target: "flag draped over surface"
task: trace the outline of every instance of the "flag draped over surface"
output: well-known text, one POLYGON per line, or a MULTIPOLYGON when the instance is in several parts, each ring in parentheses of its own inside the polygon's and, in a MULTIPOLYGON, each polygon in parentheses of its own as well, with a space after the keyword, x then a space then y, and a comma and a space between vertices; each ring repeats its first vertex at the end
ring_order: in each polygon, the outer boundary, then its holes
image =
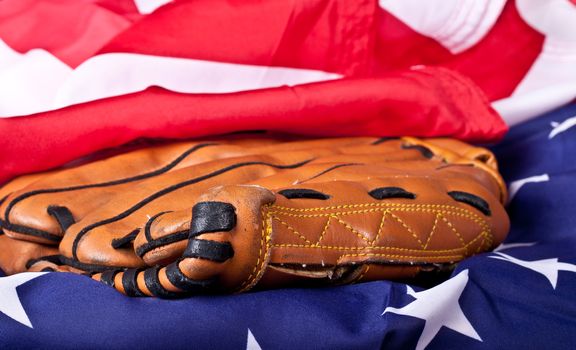
POLYGON ((14 116, 40 112, 81 102, 138 91, 156 85, 178 92, 227 92, 334 79, 340 77, 376 77, 391 70, 406 69, 415 65, 440 65, 470 77, 485 93, 509 122, 516 123, 572 100, 576 95, 572 82, 576 77, 575 53, 576 47, 576 15, 573 2, 566 0, 551 1, 515 0, 444 1, 392 0, 333 1, 327 0, 287 1, 89 0, 85 1, 63 0, 3 0, 0 7, 0 91, 8 97, 0 100, 0 116, 14 116))
POLYGON ((262 129, 308 135, 449 136, 480 143, 499 141, 511 124, 507 137, 493 147, 511 194, 507 208, 513 225, 507 241, 495 251, 464 260, 447 280, 431 289, 384 281, 321 289, 284 289, 229 296, 206 296, 174 301, 130 298, 84 276, 62 273, 25 273, 0 278, 0 348, 126 348, 335 349, 414 348, 418 349, 571 348, 576 340, 576 223, 573 185, 576 175, 576 105, 559 108, 576 98, 576 6, 573 1, 489 0, 459 1, 373 0, 219 1, 197 0, 4 0, 0 2, 0 164, 0 184, 18 175, 50 169, 98 151, 144 138, 186 138, 262 129))
POLYGON ((0 128, 13 136, 0 140, 3 151, 0 160, 4 170, 0 175, 0 182, 18 174, 48 169, 105 148, 117 146, 142 138, 179 138, 217 135, 246 130, 266 130, 318 136, 451 136, 470 141, 493 141, 501 137, 508 127, 490 107, 481 92, 465 78, 447 70, 436 67, 392 73, 377 79, 353 79, 225 94, 182 94, 154 88, 138 93, 100 100, 55 111, 11 119, 0 119, 0 128))
POLYGON ((4 0, 0 5, 0 96, 0 130, 11 137, 1 140, 3 170, 0 181, 28 172, 45 170, 100 149, 108 148, 143 137, 189 137, 255 128, 253 120, 244 122, 245 114, 270 119, 266 128, 307 134, 330 135, 369 133, 384 136, 452 136, 471 141, 492 141, 502 135, 492 113, 466 79, 475 82, 510 125, 567 103, 576 96, 572 82, 576 77, 575 11, 573 3, 563 0, 544 4, 525 0, 510 1, 490 0, 446 3, 384 0, 344 1, 317 0, 309 1, 166 1, 50 0, 34 1, 4 0), (302 89, 282 93, 274 88, 321 82, 313 87, 317 95, 328 97, 349 122, 333 123, 334 115, 316 113, 317 122, 334 125, 331 130, 284 124, 289 120, 298 122, 287 110, 315 111, 302 89), (235 118, 234 128, 215 128, 211 105, 230 107, 229 116, 235 118), (249 109, 244 92, 262 89, 262 95, 247 95, 269 103, 265 108, 249 109), (394 126, 382 119, 379 123, 354 123, 363 112, 366 118, 386 115, 395 119, 394 126), (378 110, 368 114, 357 106, 376 97, 378 110), (348 79, 377 79, 372 83, 349 83, 356 88, 340 89, 348 79), (495 127, 481 130, 469 126, 480 120, 495 127), (420 122, 417 115, 426 119, 428 130, 411 129, 420 122), (459 112, 466 111, 471 123, 459 124, 459 112), (451 116, 431 108, 431 103, 456 113, 451 116), (449 74, 422 66, 443 67, 449 74), (427 78, 410 71, 427 71, 427 78), (405 108, 420 105, 421 111, 405 108), (205 115, 199 125, 197 115, 205 115), (172 130, 182 127, 181 133, 172 130))

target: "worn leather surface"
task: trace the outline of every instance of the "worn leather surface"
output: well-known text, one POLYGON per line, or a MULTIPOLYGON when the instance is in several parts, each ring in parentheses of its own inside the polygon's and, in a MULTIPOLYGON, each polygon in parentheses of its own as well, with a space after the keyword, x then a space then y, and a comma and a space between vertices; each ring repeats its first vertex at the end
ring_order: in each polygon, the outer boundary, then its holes
POLYGON ((205 141, 183 142, 135 150, 65 170, 15 179, 0 189, 4 199, 0 207, 0 226, 5 234, 0 237, 0 266, 10 273, 51 269, 62 271, 85 272, 127 294, 169 297, 212 292, 239 292, 252 289, 299 285, 337 284, 387 278, 400 279, 412 277, 423 271, 446 268, 467 257, 493 248, 505 238, 509 224, 503 205, 506 199, 506 190, 493 155, 488 150, 451 139, 380 139, 369 137, 299 140, 280 138, 236 136, 205 141), (57 252, 59 259, 40 259, 57 252))

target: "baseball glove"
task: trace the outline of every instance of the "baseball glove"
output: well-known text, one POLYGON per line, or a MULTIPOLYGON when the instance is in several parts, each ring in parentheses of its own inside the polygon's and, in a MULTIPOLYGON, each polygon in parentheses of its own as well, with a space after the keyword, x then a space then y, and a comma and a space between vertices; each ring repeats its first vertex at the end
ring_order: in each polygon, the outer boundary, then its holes
POLYGON ((400 279, 412 277, 423 271, 444 269, 471 255, 491 249, 503 240, 508 230, 509 223, 503 205, 507 193, 493 155, 487 150, 449 139, 380 139, 365 137, 307 140, 290 140, 266 137, 245 139, 237 137, 151 147, 122 154, 69 169, 15 180, 0 190, 5 196, 0 207, 1 245, 15 244, 13 249, 27 258, 0 255, 0 267, 16 273, 20 270, 53 270, 86 273, 128 295, 172 298, 201 293, 246 291, 255 287, 268 288, 297 285, 340 284, 379 279, 400 279))

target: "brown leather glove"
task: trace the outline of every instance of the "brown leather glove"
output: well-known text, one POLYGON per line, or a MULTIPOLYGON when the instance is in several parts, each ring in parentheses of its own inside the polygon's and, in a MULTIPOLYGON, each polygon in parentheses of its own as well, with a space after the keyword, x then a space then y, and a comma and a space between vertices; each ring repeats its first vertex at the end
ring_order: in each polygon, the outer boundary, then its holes
POLYGON ((208 291, 243 291, 255 287, 274 287, 304 283, 349 283, 354 281, 414 276, 419 270, 445 267, 475 253, 487 250, 502 241, 508 229, 508 220, 502 206, 506 193, 492 154, 486 150, 452 140, 347 138, 288 142, 260 141, 255 148, 250 142, 225 141, 167 146, 133 152, 50 175, 15 191, 6 198, 0 209, 3 214, 1 225, 7 236, 38 242, 59 244, 60 261, 73 268, 63 267, 49 261, 35 267, 97 272, 92 276, 129 295, 154 295, 165 297, 208 291))
MULTIPOLYGON (((153 179, 161 175, 196 164, 221 159, 272 152, 301 151, 298 156, 309 158, 314 151, 323 154, 338 152, 335 147, 342 147, 366 144, 374 138, 345 138, 334 140, 313 140, 302 142, 282 142, 286 139, 240 135, 236 135, 214 140, 179 143, 163 146, 152 147, 127 153, 67 170, 22 176, 0 188, 0 234, 4 230, 9 237, 42 243, 37 245, 6 240, 0 253, 0 266, 10 273, 22 271, 32 264, 26 262, 38 262, 37 258, 49 253, 56 253, 56 249, 50 249, 43 244, 58 245, 66 229, 75 222, 80 220, 86 215, 105 205, 109 200, 118 195, 122 206, 127 203, 126 192, 142 180, 153 179), (13 258, 16 254, 19 258, 17 262, 13 258)), ((418 157, 418 152, 406 152, 401 156, 418 157)), ((152 188, 160 188, 155 185, 152 180, 152 188)), ((33 269, 38 270, 39 265, 35 264, 33 269)), ((397 153, 389 157, 398 157, 397 153)))

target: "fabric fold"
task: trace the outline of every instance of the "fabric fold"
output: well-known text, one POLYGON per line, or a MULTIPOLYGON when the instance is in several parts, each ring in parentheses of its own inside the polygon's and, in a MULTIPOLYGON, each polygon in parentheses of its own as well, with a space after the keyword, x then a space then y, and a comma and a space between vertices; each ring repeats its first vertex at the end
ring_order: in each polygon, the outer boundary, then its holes
POLYGON ((345 79, 302 85, 223 94, 181 94, 154 87, 138 93, 103 99, 58 110, 21 117, 0 120, 0 131, 4 136, 0 142, 0 183, 17 175, 50 169, 99 150, 119 146, 135 140, 145 138, 182 139, 250 130, 264 130, 314 136, 417 136, 421 137, 448 136, 471 142, 489 142, 498 140, 507 130, 505 123, 491 107, 482 92, 467 79, 454 72, 439 67, 392 72, 381 78, 363 79, 345 79))

